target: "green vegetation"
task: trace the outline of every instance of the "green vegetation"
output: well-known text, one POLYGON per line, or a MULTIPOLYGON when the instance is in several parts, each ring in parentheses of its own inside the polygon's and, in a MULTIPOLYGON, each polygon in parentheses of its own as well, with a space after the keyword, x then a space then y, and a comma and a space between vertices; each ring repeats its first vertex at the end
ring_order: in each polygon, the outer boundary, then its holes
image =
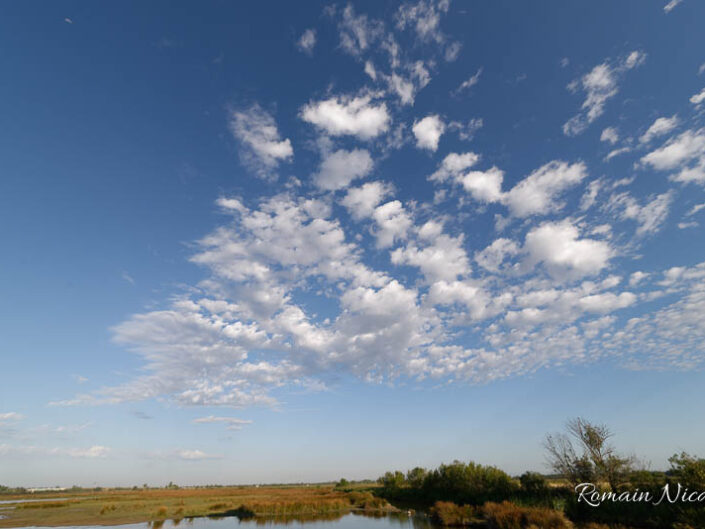
POLYGON ((636 527, 647 529, 685 529, 705 526, 705 506, 704 502, 652 504, 664 495, 664 487, 668 485, 673 497, 680 486, 691 491, 705 492, 705 460, 684 453, 670 457, 671 469, 666 472, 654 472, 637 468, 637 458, 621 455, 610 442, 613 434, 608 427, 577 418, 568 422, 565 433, 548 435, 545 444, 548 459, 558 479, 549 479, 535 472, 525 472, 517 480, 495 467, 457 461, 429 470, 417 467, 407 472, 391 471, 380 477, 377 494, 396 504, 428 509, 437 522, 446 525, 523 528, 527 527, 570 527, 571 522, 585 528, 636 527), (650 494, 653 501, 629 502, 604 501, 598 506, 590 506, 584 501, 580 503, 574 487, 582 483, 593 483, 599 493, 621 494, 638 491, 650 494))

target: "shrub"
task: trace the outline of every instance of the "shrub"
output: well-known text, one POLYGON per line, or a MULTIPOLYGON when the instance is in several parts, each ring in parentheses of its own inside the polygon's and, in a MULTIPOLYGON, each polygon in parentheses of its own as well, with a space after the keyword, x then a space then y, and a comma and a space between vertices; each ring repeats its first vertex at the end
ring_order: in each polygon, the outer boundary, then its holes
POLYGON ((526 472, 519 477, 522 489, 525 493, 531 496, 546 496, 549 490, 546 479, 540 474, 536 472, 526 472))
POLYGON ((157 510, 156 512, 156 516, 159 517, 165 517, 167 514, 168 510, 166 506, 160 506, 157 510))
POLYGON ((521 507, 506 501, 501 503, 496 503, 488 502, 482 507, 482 511, 489 527, 495 529, 528 529, 532 527, 537 527, 543 529, 566 529, 574 527, 561 512, 546 508, 532 507, 521 507))
POLYGON ((469 525, 478 521, 478 511, 475 507, 467 505, 461 506, 451 502, 437 501, 430 510, 431 515, 434 520, 444 526, 460 526, 469 525))

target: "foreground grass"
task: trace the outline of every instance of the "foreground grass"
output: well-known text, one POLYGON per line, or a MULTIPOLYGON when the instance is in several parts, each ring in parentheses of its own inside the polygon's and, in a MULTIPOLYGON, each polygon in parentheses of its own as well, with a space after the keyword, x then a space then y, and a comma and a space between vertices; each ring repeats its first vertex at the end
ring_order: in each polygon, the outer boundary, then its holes
POLYGON ((365 492, 349 492, 339 491, 330 486, 274 487, 223 487, 184 489, 106 490, 98 492, 72 494, 68 493, 3 497, 2 500, 45 498, 53 501, 17 504, 14 509, 0 511, 6 518, 0 520, 0 528, 37 526, 100 525, 112 525, 206 516, 238 515, 245 516, 315 516, 349 512, 355 509, 371 511, 392 510, 388 503, 365 492))

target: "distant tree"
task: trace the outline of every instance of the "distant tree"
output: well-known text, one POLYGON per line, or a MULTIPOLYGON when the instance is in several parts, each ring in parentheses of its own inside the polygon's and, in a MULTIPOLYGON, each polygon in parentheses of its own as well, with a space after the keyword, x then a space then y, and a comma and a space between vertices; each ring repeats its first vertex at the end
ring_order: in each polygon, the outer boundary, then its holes
POLYGON ((544 496, 548 491, 548 484, 544 476, 536 472, 527 471, 519 477, 522 489, 527 493, 533 496, 544 496))
POLYGON ((342 477, 338 483, 337 481, 336 488, 340 489, 344 489, 349 487, 350 485, 350 483, 347 479, 343 478, 342 477))
POLYGON ((423 483, 427 476, 429 472, 424 468, 420 467, 416 467, 406 473, 406 480, 409 486, 415 489, 420 489, 423 485, 423 483))
POLYGON ((566 426, 566 433, 562 434, 547 435, 544 445, 547 453, 548 462, 554 471, 561 474, 574 486, 584 482, 604 481, 608 483, 612 491, 616 491, 619 485, 634 466, 634 458, 619 456, 609 441, 613 434, 607 426, 599 424, 593 424, 582 418, 576 418, 569 421, 566 426), (572 442, 577 444, 577 450, 572 442))
POLYGON ((705 490, 705 459, 695 457, 683 451, 681 454, 676 454, 669 459, 671 466, 669 474, 677 479, 683 485, 692 489, 705 490))
POLYGON ((393 471, 395 472, 387 471, 383 476, 378 479, 378 483, 386 489, 392 490, 393 489, 399 489, 405 485, 405 478, 403 473, 399 471, 393 471))

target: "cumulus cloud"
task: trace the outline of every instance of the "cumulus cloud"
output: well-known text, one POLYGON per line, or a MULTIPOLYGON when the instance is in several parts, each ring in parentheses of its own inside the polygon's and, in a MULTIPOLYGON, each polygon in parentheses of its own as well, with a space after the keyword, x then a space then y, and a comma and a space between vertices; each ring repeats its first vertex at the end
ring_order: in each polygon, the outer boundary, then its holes
POLYGON ((646 55, 640 51, 633 51, 623 59, 616 61, 608 60, 596 66, 588 73, 570 83, 568 87, 573 92, 582 91, 585 95, 585 99, 578 114, 564 124, 563 131, 567 136, 575 136, 581 133, 593 122, 604 113, 606 103, 619 92, 619 82, 624 73, 638 66, 644 62, 646 55))
POLYGON ((519 253, 520 249, 516 242, 505 238, 498 238, 483 250, 475 253, 475 260, 480 266, 489 271, 495 273, 499 272, 501 266, 507 257, 513 256, 519 253))
POLYGON ((611 127, 606 127, 602 132, 600 138, 601 142, 608 142, 613 145, 618 142, 619 138, 618 132, 615 128, 611 127))
POLYGON ((559 222, 546 222, 528 232, 525 240, 524 249, 528 255, 528 264, 535 264, 542 263, 550 275, 556 278, 573 278, 596 274, 608 266, 613 251, 607 242, 580 237, 579 229, 568 220, 559 222))
POLYGON ((412 130, 416 140, 416 146, 421 149, 425 149, 436 152, 440 138, 445 130, 445 124, 438 115, 430 115, 414 123, 412 130))
POLYGON ((358 220, 365 218, 371 217, 375 209, 385 198, 391 194, 392 190, 391 185, 378 181, 366 183, 359 187, 349 189, 346 195, 341 202, 348 210, 353 217, 358 220))
POLYGON ((372 216, 377 225, 377 229, 375 233, 377 240, 377 247, 384 248, 393 245, 396 241, 405 239, 408 231, 412 224, 411 219, 400 201, 394 200, 379 206, 373 211, 372 216))
POLYGON ((370 96, 362 96, 358 97, 335 97, 322 101, 309 103, 302 108, 300 115, 303 120, 314 125, 327 134, 334 136, 350 135, 365 140, 373 138, 388 130, 390 117, 385 103, 373 104, 370 96))
POLYGON ((514 216, 525 217, 536 214, 545 214, 563 209, 563 205, 558 199, 559 195, 569 188, 581 182, 587 175, 587 169, 585 164, 581 162, 570 164, 563 161, 552 161, 538 168, 509 191, 503 199, 514 216))
POLYGON ((462 154, 452 153, 446 156, 437 170, 428 177, 430 181, 441 183, 451 181, 462 186, 475 200, 485 203, 500 203, 508 207, 513 217, 523 218, 535 215, 543 215, 561 210, 565 204, 558 199, 562 193, 581 182, 587 175, 586 165, 582 162, 570 164, 559 160, 551 161, 535 170, 508 191, 502 191, 504 171, 496 167, 485 170, 465 171, 476 164, 480 155, 470 152, 462 154))
POLYGON ((289 139, 282 139, 272 116, 256 104, 246 109, 238 110, 231 110, 229 124, 230 129, 234 137, 239 141, 241 146, 240 155, 243 163, 253 170, 259 177, 268 178, 273 176, 274 172, 281 162, 289 160, 293 157, 293 149, 289 139))
POLYGON ((326 154, 321 163, 319 171, 313 175, 313 182, 319 189, 333 191, 341 189, 348 186, 354 180, 367 176, 371 171, 373 167, 373 162, 368 150, 361 149, 355 149, 351 151, 341 150, 326 154))

